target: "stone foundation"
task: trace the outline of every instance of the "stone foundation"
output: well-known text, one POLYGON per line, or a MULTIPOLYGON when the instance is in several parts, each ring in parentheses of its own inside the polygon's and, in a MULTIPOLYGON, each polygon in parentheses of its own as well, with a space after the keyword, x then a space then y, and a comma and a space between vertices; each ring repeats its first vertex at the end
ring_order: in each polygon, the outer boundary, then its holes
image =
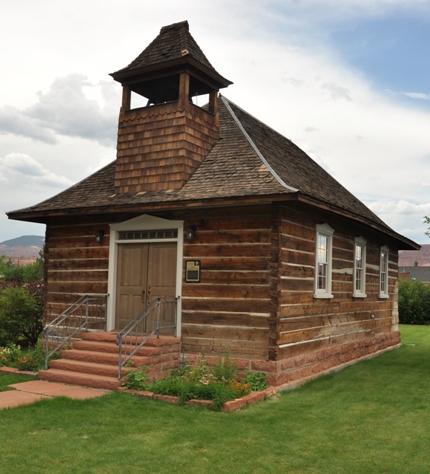
MULTIPOLYGON (((338 370, 348 365, 384 352, 390 349, 398 347, 400 343, 400 331, 395 331, 359 341, 330 347, 298 356, 278 361, 253 360, 229 358, 236 363, 241 375, 247 371, 254 372, 265 372, 270 385, 276 387, 295 384, 300 381, 305 381, 331 371, 338 370)), ((205 356, 206 361, 209 366, 217 365, 220 360, 224 361, 226 357, 210 356, 205 356)), ((185 354, 185 359, 190 361, 192 365, 199 363, 203 355, 199 354, 185 354)))

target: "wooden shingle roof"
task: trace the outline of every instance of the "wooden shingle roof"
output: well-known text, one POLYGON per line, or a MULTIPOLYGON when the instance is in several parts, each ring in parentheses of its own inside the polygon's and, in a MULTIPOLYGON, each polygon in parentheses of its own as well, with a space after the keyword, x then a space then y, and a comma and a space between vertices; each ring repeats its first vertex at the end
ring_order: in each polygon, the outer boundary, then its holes
POLYGON ((128 211, 150 212, 159 209, 175 209, 191 203, 195 205, 222 205, 222 201, 233 200, 237 204, 248 202, 257 202, 295 199, 340 214, 385 233, 402 242, 405 249, 417 248, 415 243, 396 233, 291 141, 264 124, 224 97, 219 97, 220 138, 181 190, 142 192, 135 194, 115 194, 114 180, 115 176, 115 161, 72 187, 37 205, 8 213, 9 218, 44 223, 51 216, 89 214, 128 211))
POLYGON ((189 31, 189 26, 187 20, 161 28, 159 35, 144 49, 140 55, 127 66, 111 74, 114 79, 121 82, 124 78, 156 70, 161 70, 174 64, 181 65, 187 64, 196 66, 214 79, 215 79, 219 87, 226 87, 232 82, 224 78, 216 71, 207 58, 192 36, 189 31))

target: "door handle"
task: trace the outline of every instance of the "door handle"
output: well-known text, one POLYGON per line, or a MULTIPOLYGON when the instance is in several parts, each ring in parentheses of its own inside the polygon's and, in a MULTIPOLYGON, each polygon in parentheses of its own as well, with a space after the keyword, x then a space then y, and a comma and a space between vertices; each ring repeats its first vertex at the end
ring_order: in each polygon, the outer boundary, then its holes
POLYGON ((141 296, 142 300, 142 303, 145 304, 145 290, 142 290, 141 296))
POLYGON ((151 296, 151 285, 149 285, 148 288, 148 301, 150 300, 151 296))

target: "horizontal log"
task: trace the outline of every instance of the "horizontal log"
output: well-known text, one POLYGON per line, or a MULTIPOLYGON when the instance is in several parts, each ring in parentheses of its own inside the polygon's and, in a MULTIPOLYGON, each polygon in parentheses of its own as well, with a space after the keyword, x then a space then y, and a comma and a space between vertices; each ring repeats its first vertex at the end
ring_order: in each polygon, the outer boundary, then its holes
POLYGON ((270 301, 266 300, 259 300, 250 298, 246 299, 225 299, 217 298, 219 299, 210 298, 206 299, 190 298, 184 297, 182 300, 182 306, 183 310, 206 311, 239 313, 262 314, 270 314, 270 301))
POLYGON ((217 340, 229 340, 233 342, 240 341, 245 342, 259 342, 267 345, 267 339, 268 331, 266 328, 230 327, 229 328, 212 326, 182 324, 182 337, 199 338, 217 340))
POLYGON ((105 282, 107 285, 108 279, 108 273, 106 270, 96 271, 52 271, 48 270, 48 277, 50 282, 86 282, 90 281, 105 282))
POLYGON ((269 269, 269 263, 266 257, 222 257, 218 258, 210 257, 201 257, 202 271, 202 275, 205 270, 222 270, 226 271, 228 270, 233 271, 242 270, 259 271, 269 269))
POLYGON ((315 221, 313 216, 309 209, 303 210, 298 208, 297 203, 292 204, 281 204, 280 210, 281 208, 282 223, 287 222, 291 222, 291 223, 314 229, 315 221))
POLYGON ((245 208, 241 206, 222 207, 205 209, 190 209, 183 212, 183 217, 186 219, 196 220, 203 219, 204 221, 208 219, 214 219, 223 218, 221 219, 237 218, 241 219, 247 216, 254 218, 259 217, 264 217, 266 218, 271 215, 272 209, 272 205, 253 205, 245 208))
POLYGON ((204 283, 220 284, 255 285, 269 284, 270 279, 268 271, 212 271, 205 269, 204 270, 202 277, 204 283))
POLYGON ((90 294, 94 293, 101 294, 107 294, 107 282, 100 283, 90 282, 69 282, 71 283, 52 282, 48 281, 47 288, 48 293, 68 293, 90 294))
POLYGON ((108 258, 90 259, 56 260, 49 258, 46 263, 47 271, 56 270, 62 270, 66 271, 73 270, 89 270, 108 269, 109 263, 108 258))
POLYGON ((269 231, 270 229, 271 222, 270 216, 264 215, 247 215, 243 216, 236 216, 226 217, 222 216, 215 218, 208 218, 203 220, 200 227, 196 230, 212 231, 247 230, 252 230, 269 231))
POLYGON ((197 338, 193 338, 182 336, 182 346, 185 353, 196 353, 208 355, 215 355, 224 356, 227 354, 231 357, 258 358, 266 358, 268 354, 268 348, 266 343, 259 341, 232 341, 228 339, 222 340, 217 340, 197 338))
POLYGON ((329 346, 330 342, 328 338, 326 339, 314 340, 307 342, 284 347, 279 347, 277 350, 278 359, 280 360, 288 358, 292 358, 312 352, 317 351, 329 346))
POLYGON ((282 278, 280 282, 280 287, 281 291, 286 292, 292 291, 309 292, 313 295, 314 287, 314 279, 308 279, 282 278))
POLYGON ((353 262, 353 249, 344 249, 337 247, 333 246, 332 252, 333 264, 338 260, 342 262, 353 262))
POLYGON ((200 283, 202 284, 192 284, 184 285, 182 291, 182 297, 199 298, 262 298, 269 299, 269 288, 266 286, 252 286, 248 285, 244 286, 234 285, 215 285, 211 284, 209 285, 200 283))
POLYGON ((281 261, 289 264, 293 264, 311 266, 315 267, 315 256, 314 252, 308 253, 303 251, 299 251, 290 249, 282 248, 281 251, 281 261))
POLYGON ((311 227, 305 226, 299 223, 295 223, 291 221, 282 220, 281 232, 287 241, 289 237, 290 238, 295 237, 301 240, 303 239, 311 241, 315 241, 315 227, 311 227))
POLYGON ((270 244, 271 240, 269 230, 262 231, 260 230, 237 230, 225 231, 221 230, 213 231, 208 231, 199 229, 194 233, 193 245, 213 243, 221 244, 232 243, 232 244, 249 243, 253 244, 262 243, 270 244))
POLYGON ((277 341, 278 345, 294 343, 304 341, 308 341, 312 339, 320 339, 323 337, 327 336, 327 335, 322 327, 315 327, 317 328, 312 328, 304 330, 299 330, 280 334, 277 341))
POLYGON ((71 225, 63 226, 49 226, 47 230, 47 241, 52 244, 56 246, 58 242, 63 242, 74 237, 76 237, 90 240, 91 238, 95 241, 95 237, 96 233, 100 230, 104 230, 106 238, 109 235, 110 229, 109 225, 103 223, 99 224, 83 225, 76 225, 76 221, 72 221, 71 225))
POLYGON ((211 325, 224 326, 238 326, 258 328, 269 328, 269 318, 266 316, 254 316, 247 313, 234 313, 208 312, 186 311, 182 310, 182 324, 189 324, 211 325))
POLYGON ((343 315, 356 315, 362 319, 370 318, 372 314, 376 314, 382 311, 391 314, 392 308, 392 304, 385 300, 373 301, 366 301, 366 299, 360 300, 356 303, 352 302, 351 300, 347 302, 340 302, 340 305, 335 303, 331 300, 331 303, 327 304, 321 304, 321 302, 326 300, 315 300, 315 304, 297 304, 283 307, 281 312, 280 321, 293 319, 298 316, 305 317, 321 316, 335 314, 344 317, 343 315))
POLYGON ((283 305, 306 304, 310 304, 314 302, 313 292, 304 293, 300 292, 291 292, 283 291, 279 300, 279 304, 283 305))
MULTIPOLYGON (((280 276, 285 277, 302 279, 305 278, 314 278, 314 267, 290 265, 288 263, 281 265, 280 270, 280 276)), ((285 285, 288 280, 282 280, 285 285)))
POLYGON ((317 327, 321 327, 326 325, 330 325, 330 318, 327 316, 312 316, 304 318, 290 318, 287 320, 283 320, 279 321, 277 328, 279 333, 283 333, 298 330, 308 329, 317 327))
POLYGON ((281 245, 282 249, 299 251, 313 254, 315 260, 315 241, 308 241, 303 239, 290 237, 283 235, 281 237, 281 245))
POLYGON ((365 331, 370 334, 377 334, 381 328, 386 328, 387 326, 391 326, 391 322, 386 320, 372 320, 360 321, 352 321, 334 325, 329 325, 313 328, 288 332, 280 334, 278 340, 278 344, 289 344, 297 342, 306 341, 328 337, 348 335, 365 331))
POLYGON ((63 260, 84 259, 95 259, 108 258, 109 252, 109 247, 105 247, 97 246, 99 247, 65 248, 50 248, 49 253, 49 259, 63 260))
POLYGON ((244 257, 248 256, 253 257, 262 257, 269 258, 272 250, 270 244, 263 244, 257 243, 255 244, 249 244, 243 245, 243 244, 211 245, 186 245, 184 248, 184 258, 214 257, 244 257))
POLYGON ((71 237, 69 236, 61 238, 51 238, 46 248, 48 253, 49 253, 55 249, 61 249, 78 247, 79 248, 84 247, 88 248, 93 247, 109 246, 109 235, 107 234, 104 235, 100 243, 95 241, 95 236, 98 231, 96 231, 93 235, 87 236, 81 236, 71 237))

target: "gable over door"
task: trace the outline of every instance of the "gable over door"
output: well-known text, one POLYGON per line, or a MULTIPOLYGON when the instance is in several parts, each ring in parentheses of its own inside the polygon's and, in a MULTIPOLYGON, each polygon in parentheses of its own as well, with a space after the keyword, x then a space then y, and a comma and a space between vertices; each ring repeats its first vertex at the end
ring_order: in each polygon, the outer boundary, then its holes
POLYGON ((176 270, 177 244, 173 242, 160 242, 158 243, 141 243, 119 244, 118 249, 117 284, 115 319, 115 329, 122 329, 152 301, 157 298, 174 298, 176 294, 176 270))

